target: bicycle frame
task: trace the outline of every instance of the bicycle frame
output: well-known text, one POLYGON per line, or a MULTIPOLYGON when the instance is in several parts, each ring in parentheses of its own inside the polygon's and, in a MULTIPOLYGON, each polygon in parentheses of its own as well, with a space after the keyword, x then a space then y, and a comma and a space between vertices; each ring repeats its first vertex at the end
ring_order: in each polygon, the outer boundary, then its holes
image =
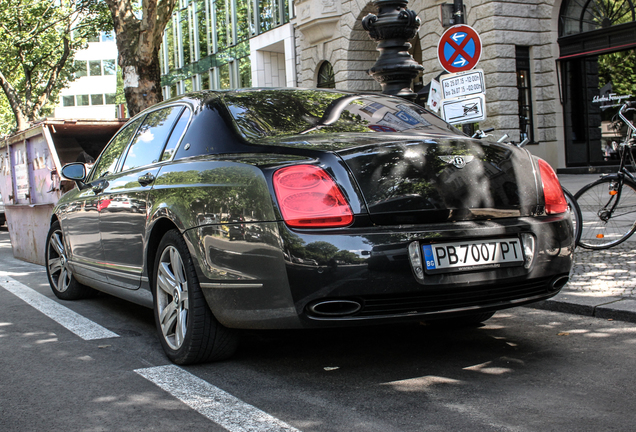
POLYGON ((636 183, 636 178, 626 167, 626 154, 628 155, 630 163, 633 169, 636 169, 636 161, 632 152, 632 143, 630 143, 632 137, 636 136, 636 127, 624 116, 624 112, 629 108, 629 103, 625 103, 621 108, 618 113, 619 116, 628 127, 628 132, 624 142, 620 144, 621 149, 620 158, 620 165, 617 173, 612 175, 616 175, 619 184, 616 190, 616 195, 612 195, 608 202, 598 213, 599 218, 605 221, 612 217, 614 211, 620 200, 624 178, 625 176, 629 177, 632 182, 636 183), (607 208, 611 205, 610 209, 607 208))

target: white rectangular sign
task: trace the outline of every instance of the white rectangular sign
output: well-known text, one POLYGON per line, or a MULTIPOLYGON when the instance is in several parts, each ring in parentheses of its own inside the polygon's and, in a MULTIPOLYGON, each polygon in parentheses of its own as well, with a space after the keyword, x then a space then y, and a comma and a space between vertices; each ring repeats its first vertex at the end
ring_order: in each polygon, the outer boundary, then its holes
POLYGON ((480 94, 469 97, 458 99, 446 99, 441 101, 441 108, 443 119, 452 124, 462 124, 482 121, 486 119, 485 95, 480 94))
POLYGON ((470 71, 444 75, 440 77, 440 82, 442 89, 442 93, 443 99, 448 99, 467 96, 474 94, 485 93, 485 83, 483 70, 479 69, 470 71))

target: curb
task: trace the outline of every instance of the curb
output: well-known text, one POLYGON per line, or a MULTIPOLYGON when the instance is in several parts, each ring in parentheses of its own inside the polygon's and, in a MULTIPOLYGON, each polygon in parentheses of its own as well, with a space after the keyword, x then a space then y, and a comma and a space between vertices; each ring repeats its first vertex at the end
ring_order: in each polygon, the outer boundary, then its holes
POLYGON ((575 292, 563 292, 550 299, 532 304, 528 306, 532 308, 574 314, 592 317, 636 323, 636 300, 631 298, 613 297, 597 297, 583 296, 579 293, 575 292))

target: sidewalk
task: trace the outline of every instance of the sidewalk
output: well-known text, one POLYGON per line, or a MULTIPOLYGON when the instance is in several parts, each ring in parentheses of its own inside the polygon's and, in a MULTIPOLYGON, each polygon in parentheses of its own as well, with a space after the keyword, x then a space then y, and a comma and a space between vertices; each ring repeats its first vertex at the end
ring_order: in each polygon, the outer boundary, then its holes
MULTIPOLYGON (((611 249, 600 251, 592 251, 577 247, 575 254, 575 263, 572 276, 570 280, 559 294, 551 299, 532 305, 537 308, 609 319, 614 319, 636 323, 636 234, 624 243, 611 249)), ((564 187, 574 194, 583 186, 599 178, 599 174, 586 174, 578 175, 569 174, 558 176, 564 187)))

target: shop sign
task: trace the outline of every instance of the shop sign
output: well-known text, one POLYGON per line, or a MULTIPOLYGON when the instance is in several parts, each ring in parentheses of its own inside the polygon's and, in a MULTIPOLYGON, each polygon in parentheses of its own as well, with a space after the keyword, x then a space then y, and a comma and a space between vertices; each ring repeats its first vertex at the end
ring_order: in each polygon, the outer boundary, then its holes
POLYGON ((592 103, 599 103, 604 105, 611 104, 615 102, 619 105, 621 105, 623 100, 632 98, 633 96, 632 94, 626 95, 618 95, 614 93, 608 93, 610 94, 597 95, 593 97, 592 103))

